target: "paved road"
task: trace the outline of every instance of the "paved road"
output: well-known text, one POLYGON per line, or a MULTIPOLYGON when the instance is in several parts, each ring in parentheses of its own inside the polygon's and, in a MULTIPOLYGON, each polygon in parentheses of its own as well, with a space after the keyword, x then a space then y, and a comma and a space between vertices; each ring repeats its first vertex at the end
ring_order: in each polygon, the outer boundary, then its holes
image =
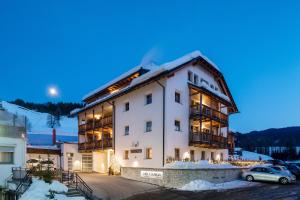
POLYGON ((299 180, 296 184, 290 185, 283 185, 268 183, 261 183, 256 186, 247 188, 237 189, 222 191, 213 191, 191 192, 187 192, 175 190, 160 189, 162 190, 136 195, 127 199, 130 200, 154 200, 158 199, 161 200, 188 200, 192 199, 193 200, 231 200, 300 200, 300 183, 299 180))
POLYGON ((125 199, 136 194, 159 190, 159 187, 154 185, 149 184, 131 180, 125 179, 121 177, 117 176, 109 176, 96 173, 80 173, 80 177, 92 188, 95 196, 99 198, 101 198, 105 200, 116 200, 125 199))

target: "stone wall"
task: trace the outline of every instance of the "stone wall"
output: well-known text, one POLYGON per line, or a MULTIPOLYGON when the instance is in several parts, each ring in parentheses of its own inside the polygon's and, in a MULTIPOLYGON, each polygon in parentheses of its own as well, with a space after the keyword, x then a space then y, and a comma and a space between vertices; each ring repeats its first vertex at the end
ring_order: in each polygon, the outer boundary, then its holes
POLYGON ((208 181, 214 183, 219 183, 231 181, 241 178, 241 176, 243 169, 237 168, 211 169, 213 168, 205 169, 177 169, 155 168, 143 168, 125 167, 121 167, 121 176, 125 178, 140 181, 158 185, 166 187, 177 188, 181 187, 186 184, 194 180, 200 179, 208 181), (150 173, 154 172, 151 177, 142 177, 141 174, 142 170, 145 173, 151 172, 150 173), (154 176, 157 175, 157 177, 154 176))

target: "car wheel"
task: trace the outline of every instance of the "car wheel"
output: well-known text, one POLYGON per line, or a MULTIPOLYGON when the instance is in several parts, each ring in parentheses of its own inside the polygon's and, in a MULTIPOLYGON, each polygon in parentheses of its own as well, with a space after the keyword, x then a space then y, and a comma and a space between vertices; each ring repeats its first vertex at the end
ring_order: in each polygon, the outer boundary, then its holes
POLYGON ((280 183, 284 185, 288 184, 288 179, 283 177, 284 178, 280 178, 279 181, 280 183))
POLYGON ((249 175, 247 177, 246 175, 246 180, 250 182, 254 181, 254 180, 253 176, 249 175))

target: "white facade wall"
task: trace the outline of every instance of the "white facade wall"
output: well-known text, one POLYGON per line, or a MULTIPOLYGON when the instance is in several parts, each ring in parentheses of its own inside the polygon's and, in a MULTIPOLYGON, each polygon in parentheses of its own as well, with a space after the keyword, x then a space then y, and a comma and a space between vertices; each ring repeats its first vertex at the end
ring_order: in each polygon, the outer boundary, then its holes
POLYGON ((74 171, 81 171, 82 169, 82 154, 78 152, 78 144, 74 143, 63 143, 61 146, 61 150, 62 154, 61 159, 62 169, 67 171, 71 169, 68 169, 68 156, 67 158, 68 153, 73 153, 72 163, 73 161, 72 167, 74 171))
POLYGON ((153 83, 136 90, 119 98, 115 102, 115 153, 116 157, 120 162, 122 166, 157 167, 162 166, 162 161, 163 153, 162 155, 163 119, 163 88, 157 83, 153 83), (152 159, 147 160, 145 156, 146 148, 152 148, 153 155, 152 159), (145 95, 152 93, 152 103, 148 105, 145 105, 145 95), (146 121, 152 121, 152 132, 145 132, 146 121), (131 103, 129 111, 124 112, 124 104, 127 102, 131 103), (124 161, 124 151, 129 149, 129 159, 124 161), (131 153, 130 149, 142 149, 142 153, 131 153), (129 135, 125 135, 125 126, 129 126, 129 135))
POLYGON ((9 147, 14 148, 14 160, 13 164, 0 164, 0 186, 4 186, 5 182, 5 181, 12 173, 12 167, 25 167, 26 165, 26 142, 24 138, 16 138, 0 137, 0 147, 9 147))

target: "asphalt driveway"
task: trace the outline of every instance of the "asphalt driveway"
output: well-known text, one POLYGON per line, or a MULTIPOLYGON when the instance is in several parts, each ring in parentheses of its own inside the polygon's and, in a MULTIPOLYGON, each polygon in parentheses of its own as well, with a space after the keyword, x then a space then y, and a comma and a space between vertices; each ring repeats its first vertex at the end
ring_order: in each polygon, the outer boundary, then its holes
POLYGON ((80 176, 93 190, 94 195, 99 198, 106 200, 116 200, 125 199, 131 196, 147 192, 151 192, 159 190, 159 188, 161 187, 150 184, 140 182, 126 179, 119 176, 111 176, 95 173, 79 173, 80 176))

